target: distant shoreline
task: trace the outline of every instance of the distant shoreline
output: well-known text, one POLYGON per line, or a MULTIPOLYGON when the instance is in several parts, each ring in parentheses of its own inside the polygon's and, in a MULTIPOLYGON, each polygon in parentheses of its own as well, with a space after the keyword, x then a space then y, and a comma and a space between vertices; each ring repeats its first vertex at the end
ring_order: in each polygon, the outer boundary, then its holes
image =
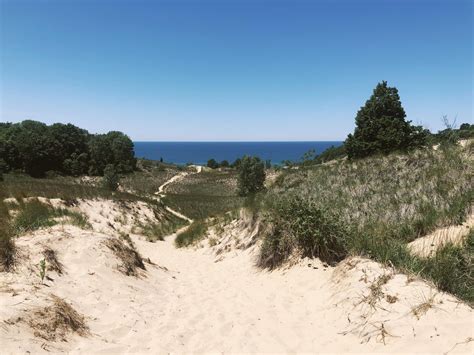
POLYGON ((332 146, 339 146, 343 141, 246 141, 222 142, 216 141, 186 141, 134 141, 135 149, 135 156, 139 158, 144 158, 152 160, 160 160, 162 157, 165 162, 177 164, 186 164, 190 163, 204 165, 212 158, 218 161, 226 160, 231 162, 244 155, 251 155, 258 156, 263 160, 271 160, 272 164, 279 164, 283 161, 300 161, 304 153, 310 150, 314 149, 316 154, 319 154, 326 149, 332 146))

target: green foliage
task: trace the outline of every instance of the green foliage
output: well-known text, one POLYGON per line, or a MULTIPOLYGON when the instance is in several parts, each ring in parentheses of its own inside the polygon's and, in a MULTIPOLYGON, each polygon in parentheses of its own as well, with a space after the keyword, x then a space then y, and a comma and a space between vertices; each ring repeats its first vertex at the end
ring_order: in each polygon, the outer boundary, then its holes
POLYGON ((224 160, 219 163, 219 167, 226 168, 230 166, 229 162, 226 160, 224 160))
POLYGON ((295 235, 306 236, 300 239, 310 245, 316 239, 318 226, 312 224, 318 218, 308 216, 312 210, 319 210, 335 227, 331 226, 331 231, 340 231, 348 237, 340 239, 348 253, 369 257, 379 262, 395 266, 398 270, 419 275, 434 282, 440 289, 450 292, 466 301, 473 302, 473 247, 474 243, 472 230, 464 246, 449 245, 439 250, 433 258, 423 259, 412 255, 408 249, 407 243, 438 228, 463 222, 470 211, 474 198, 472 154, 469 149, 454 145, 437 151, 427 149, 412 151, 406 154, 392 154, 351 161, 342 161, 329 165, 318 165, 305 169, 286 171, 275 182, 265 196, 266 213, 262 217, 269 229, 264 230, 260 262, 262 266, 273 267, 284 261, 295 249, 309 250, 301 247, 295 235), (308 228, 308 234, 300 233, 308 228), (281 208, 288 213, 280 213, 281 208))
POLYGON ((16 234, 21 234, 29 231, 33 231, 45 227, 50 227, 57 224, 56 218, 67 217, 69 223, 77 226, 83 229, 88 229, 92 227, 84 214, 64 208, 54 208, 51 206, 41 202, 37 199, 31 199, 24 202, 20 199, 19 211, 14 221, 13 226, 16 234))
POLYGON ((205 221, 201 220, 196 220, 187 228, 176 236, 175 243, 176 247, 186 247, 191 245, 197 242, 202 239, 206 235, 207 229, 207 225, 205 221))
POLYGON ((105 167, 104 171, 104 175, 102 179, 102 183, 103 187, 110 191, 115 191, 118 189, 119 181, 119 176, 117 172, 115 167, 110 164, 105 167))
POLYGON ((338 262, 347 255, 347 240, 350 233, 344 226, 340 218, 328 209, 324 209, 311 202, 295 196, 290 197, 273 201, 269 210, 269 222, 271 227, 265 235, 259 260, 261 266, 273 268, 281 264, 297 249, 306 257, 317 257, 326 262, 338 262))
POLYGON ((237 158, 231 165, 232 168, 238 169, 240 166, 241 162, 241 158, 237 158))
POLYGON ((345 156, 346 156, 346 149, 344 144, 337 147, 333 146, 330 147, 325 150, 314 159, 315 164, 320 164, 337 159, 341 158, 345 156))
POLYGON ((449 244, 438 250, 434 257, 423 260, 420 268, 422 276, 434 281, 437 287, 442 290, 454 294, 460 298, 469 302, 474 302, 474 230, 471 231, 463 245, 457 246, 449 244))
POLYGON ((0 271, 10 271, 14 267, 16 259, 16 248, 14 238, 13 230, 10 224, 10 218, 7 207, 4 203, 2 199, 0 199, 0 271))
POLYGON ((129 138, 120 132, 110 132, 105 135, 90 135, 87 131, 70 124, 63 124, 57 123, 49 126, 40 122, 28 120, 16 124, 6 123, 0 124, 0 169, 5 171, 16 170, 21 170, 34 177, 44 177, 48 171, 56 171, 68 175, 76 176, 87 173, 89 171, 95 175, 102 175, 104 167, 108 164, 113 164, 119 172, 127 173, 132 171, 135 167, 135 161, 133 149, 133 144, 129 138))
POLYGON ((20 210, 14 221, 14 227, 18 234, 20 234, 28 231, 32 231, 40 228, 52 226, 57 223, 53 220, 54 215, 55 216, 53 208, 43 203, 36 199, 32 199, 25 202, 20 202, 20 210))
POLYGON ((356 118, 356 127, 353 135, 350 133, 345 143, 347 153, 349 158, 362 158, 379 153, 386 154, 393 151, 409 149, 422 146, 426 144, 427 132, 418 126, 412 126, 409 121, 405 120, 406 114, 401 104, 397 89, 393 87, 388 87, 387 82, 383 81, 376 86, 371 97, 367 100, 365 104, 358 112, 356 118))
POLYGON ((430 136, 430 140, 431 144, 440 144, 442 149, 447 146, 456 145, 460 139, 467 139, 474 138, 474 126, 468 123, 464 123, 459 126, 459 129, 456 129, 456 120, 450 121, 447 116, 443 116, 442 120, 445 127, 445 129, 441 130, 437 133, 430 136))
POLYGON ((133 143, 129 137, 120 132, 113 131, 103 135, 96 135, 91 138, 89 142, 90 161, 89 174, 94 175, 102 175, 107 165, 114 165, 117 172, 120 173, 131 173, 136 167, 136 160, 134 156, 133 143))
POLYGON ((244 196, 258 192, 264 190, 265 175, 265 171, 263 162, 257 157, 244 156, 241 160, 239 168, 239 178, 238 183, 239 195, 244 196))
POLYGON ((39 262, 38 267, 39 272, 38 276, 40 277, 42 284, 44 281, 44 279, 46 275, 46 261, 44 258, 39 262))
POLYGON ((237 171, 228 169, 223 171, 214 170, 195 174, 189 174, 183 178, 167 186, 166 197, 162 200, 165 204, 189 217, 193 219, 203 219, 213 216, 217 216, 231 210, 238 208, 242 205, 244 198, 237 196, 237 171))
POLYGON ((148 223, 139 225, 140 230, 140 234, 146 236, 147 241, 152 242, 160 241, 164 240, 164 237, 169 235, 176 231, 179 227, 183 226, 185 222, 180 218, 173 215, 163 217, 160 223, 148 223))
POLYGON ((215 169, 219 167, 219 165, 215 159, 209 159, 207 163, 207 167, 212 168, 210 169, 215 169))

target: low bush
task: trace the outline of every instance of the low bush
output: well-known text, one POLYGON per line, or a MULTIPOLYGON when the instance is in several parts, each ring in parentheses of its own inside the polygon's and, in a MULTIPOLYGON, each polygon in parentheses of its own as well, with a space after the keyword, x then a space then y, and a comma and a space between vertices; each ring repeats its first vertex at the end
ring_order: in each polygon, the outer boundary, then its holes
POLYGON ((345 228, 338 217, 327 209, 322 208, 309 201, 294 196, 289 198, 282 199, 273 204, 269 209, 268 222, 271 227, 267 231, 262 246, 259 261, 260 266, 273 268, 279 265, 284 261, 295 251, 300 251, 304 257, 318 257, 322 260, 331 263, 339 261, 347 255, 347 240, 350 234, 349 230, 345 228))
POLYGON ((205 221, 201 220, 197 220, 192 223, 188 228, 181 232, 176 236, 175 243, 176 247, 186 247, 191 245, 202 239, 206 235, 207 229, 207 225, 205 221))
POLYGON ((114 166, 112 165, 107 165, 104 170, 104 175, 102 180, 102 184, 104 188, 110 191, 115 191, 118 189, 119 181, 119 177, 117 172, 114 166))

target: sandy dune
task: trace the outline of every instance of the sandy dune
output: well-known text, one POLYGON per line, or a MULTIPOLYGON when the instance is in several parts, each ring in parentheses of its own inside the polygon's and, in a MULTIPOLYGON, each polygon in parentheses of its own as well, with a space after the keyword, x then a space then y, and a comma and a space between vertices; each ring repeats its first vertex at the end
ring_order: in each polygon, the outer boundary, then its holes
POLYGON ((474 213, 471 212, 466 221, 459 225, 451 226, 440 228, 429 234, 423 237, 418 238, 407 245, 412 253, 425 258, 433 256, 438 249, 449 243, 456 245, 462 244, 466 237, 469 233, 471 228, 474 228, 474 213))
POLYGON ((141 279, 120 274, 116 267, 118 261, 102 243, 108 235, 90 231, 83 231, 71 226, 57 226, 47 230, 39 231, 18 240, 24 254, 24 262, 16 274, 2 274, 1 320, 12 320, 47 302, 50 293, 69 301, 77 311, 84 315, 92 334, 88 337, 72 336, 68 342, 50 343, 34 337, 31 329, 20 321, 5 323, 0 329, 4 353, 62 351, 89 353, 104 352, 314 352, 318 351, 333 352, 472 352, 473 310, 452 297, 438 292, 423 282, 409 280, 403 275, 397 275, 373 262, 362 259, 350 259, 335 268, 326 267, 317 260, 305 260, 288 269, 271 272, 260 271, 253 266, 254 249, 227 251, 218 263, 213 249, 206 247, 195 249, 175 249, 172 235, 163 242, 150 243, 138 236, 132 237, 145 258, 149 257, 156 265, 147 264, 147 270, 141 279), (41 258, 42 245, 53 245, 66 269, 62 276, 49 272, 52 281, 46 281, 46 286, 40 286, 35 267, 41 258), (383 275, 389 275, 375 301, 371 301, 371 285, 383 275))
MULTIPOLYGON (((15 273, 0 273, 0 307, 2 353, 70 352, 75 353, 260 352, 272 353, 317 352, 468 353, 474 353, 474 321, 472 309, 449 295, 440 292, 426 283, 384 268, 372 261, 360 258, 349 258, 334 268, 315 260, 299 260, 290 267, 270 272, 255 268, 255 260, 258 249, 257 228, 242 215, 216 232, 215 228, 211 230, 210 236, 194 248, 178 249, 174 246, 174 233, 161 242, 149 243, 142 236, 131 234, 131 238, 147 263, 140 277, 126 276, 118 270, 119 261, 103 242, 121 230, 115 217, 131 212, 136 219, 134 208, 123 209, 109 201, 83 201, 76 208, 93 213, 93 230, 85 231, 69 225, 59 225, 20 237, 17 242, 22 254, 21 262, 15 273), (71 333, 67 342, 49 342, 37 337, 25 320, 36 308, 47 306, 52 295, 60 296, 84 317, 91 335, 84 337, 71 333), (49 270, 43 285, 38 275, 38 267, 45 245, 54 248, 65 270, 62 275, 49 270), (112 227, 103 221, 109 217, 112 227)), ((132 216, 124 216, 121 221, 132 220, 132 216)))

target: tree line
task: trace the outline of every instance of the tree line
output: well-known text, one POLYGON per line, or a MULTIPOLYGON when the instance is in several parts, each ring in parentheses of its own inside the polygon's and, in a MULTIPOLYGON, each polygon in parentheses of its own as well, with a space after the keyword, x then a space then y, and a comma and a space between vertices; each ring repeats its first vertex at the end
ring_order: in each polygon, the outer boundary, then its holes
POLYGON ((48 171, 53 171, 68 175, 76 176, 84 174, 102 176, 107 166, 113 166, 118 173, 125 173, 132 172, 136 166, 133 143, 130 138, 121 132, 113 131, 103 134, 91 134, 87 131, 71 124, 65 124, 57 123, 50 125, 31 120, 26 120, 19 123, 0 123, 0 171, 21 171, 35 177, 43 177, 48 171))

